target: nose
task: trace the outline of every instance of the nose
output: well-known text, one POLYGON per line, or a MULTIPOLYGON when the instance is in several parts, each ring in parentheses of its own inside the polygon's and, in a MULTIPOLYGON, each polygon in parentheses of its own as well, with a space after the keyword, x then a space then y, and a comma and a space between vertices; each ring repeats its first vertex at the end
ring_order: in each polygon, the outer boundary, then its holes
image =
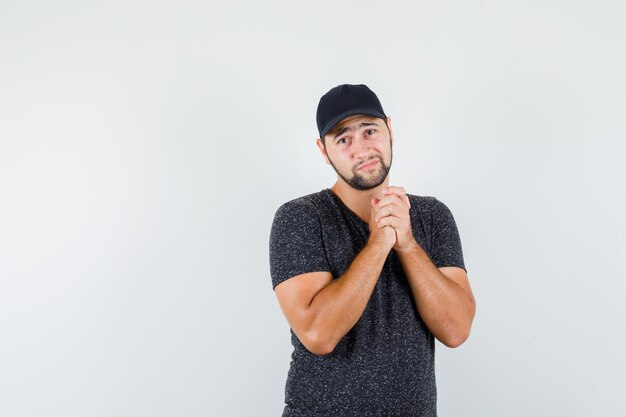
POLYGON ((356 137, 354 140, 351 148, 353 153, 353 158, 359 159, 363 159, 369 155, 371 146, 367 141, 363 138, 356 137))

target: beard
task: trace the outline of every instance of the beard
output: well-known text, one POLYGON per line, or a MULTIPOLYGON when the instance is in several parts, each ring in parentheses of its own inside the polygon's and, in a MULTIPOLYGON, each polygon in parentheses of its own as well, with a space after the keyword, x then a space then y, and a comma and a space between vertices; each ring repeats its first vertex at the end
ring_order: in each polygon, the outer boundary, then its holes
POLYGON ((393 158, 392 145, 390 141, 390 158, 389 165, 386 165, 383 160, 382 156, 378 155, 370 158, 366 161, 370 161, 378 159, 379 162, 378 173, 371 176, 367 176, 363 175, 359 172, 358 167, 368 162, 365 162, 360 163, 352 167, 352 177, 349 178, 338 170, 330 158, 329 159, 331 165, 337 174, 349 185, 353 188, 359 190, 369 190, 378 186, 383 183, 389 173, 393 158))

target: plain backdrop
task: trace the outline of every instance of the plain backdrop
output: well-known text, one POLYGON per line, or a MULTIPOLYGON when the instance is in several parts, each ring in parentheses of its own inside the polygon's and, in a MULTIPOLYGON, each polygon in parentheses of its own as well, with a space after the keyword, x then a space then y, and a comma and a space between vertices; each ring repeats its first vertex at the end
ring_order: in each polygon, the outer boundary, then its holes
POLYGON ((624 416, 625 362, 626 170, 623 163, 626 147, 626 4, 622 1, 272 1, 116 1, 0 1, 0 415, 9 417, 280 416, 291 351, 289 328, 270 285, 268 249, 269 233, 275 211, 283 202, 332 186, 336 177, 315 146, 315 112, 320 96, 339 83, 365 83, 376 92, 393 124, 395 137, 391 184, 404 186, 411 194, 435 196, 451 208, 460 232, 469 278, 478 304, 471 337, 456 350, 437 343, 436 364, 440 417, 624 416))

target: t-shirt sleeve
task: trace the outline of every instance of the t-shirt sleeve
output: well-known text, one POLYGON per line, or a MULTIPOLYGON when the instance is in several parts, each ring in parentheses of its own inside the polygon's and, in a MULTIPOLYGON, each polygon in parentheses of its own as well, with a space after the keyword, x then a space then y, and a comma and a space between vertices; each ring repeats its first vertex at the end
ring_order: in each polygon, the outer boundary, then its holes
POLYGON ((461 267, 467 272, 464 262, 462 247, 458 230, 456 223, 452 214, 448 207, 443 203, 435 198, 434 201, 434 206, 432 214, 433 226, 432 246, 431 251, 431 258, 436 267, 454 266, 461 267))
POLYGON ((273 290, 279 284, 287 279, 304 273, 320 271, 330 271, 330 269, 324 248, 321 224, 318 216, 312 207, 305 203, 292 201, 284 204, 276 211, 271 229, 269 246, 270 268, 273 290))

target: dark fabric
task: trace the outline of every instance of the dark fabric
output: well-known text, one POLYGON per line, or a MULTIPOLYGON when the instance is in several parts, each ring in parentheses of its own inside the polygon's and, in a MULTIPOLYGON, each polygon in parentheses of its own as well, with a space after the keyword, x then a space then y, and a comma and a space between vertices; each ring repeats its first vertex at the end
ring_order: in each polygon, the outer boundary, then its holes
POLYGON ((363 84, 354 85, 348 84, 342 84, 333 88, 320 98, 318 105, 316 116, 316 120, 321 139, 340 121, 349 115, 360 114, 370 115, 384 119, 387 117, 376 94, 363 84))
MULTIPOLYGON (((324 355, 316 355, 308 351, 291 329, 291 338, 294 348, 285 388, 285 407, 283 416, 360 416, 436 416, 436 387, 434 363, 435 348, 433 336, 423 322, 415 306, 410 288, 397 254, 391 250, 375 288, 362 316, 331 353, 324 355)), ((296 275, 317 271, 330 271, 335 279, 341 276, 366 243, 369 235, 369 225, 352 212, 329 188, 285 203, 276 211, 270 234, 270 270, 273 289, 280 283, 296 275)), ((410 216, 415 238, 437 267, 456 266, 465 269, 459 233, 450 210, 437 198, 409 195, 411 203, 410 216)))

